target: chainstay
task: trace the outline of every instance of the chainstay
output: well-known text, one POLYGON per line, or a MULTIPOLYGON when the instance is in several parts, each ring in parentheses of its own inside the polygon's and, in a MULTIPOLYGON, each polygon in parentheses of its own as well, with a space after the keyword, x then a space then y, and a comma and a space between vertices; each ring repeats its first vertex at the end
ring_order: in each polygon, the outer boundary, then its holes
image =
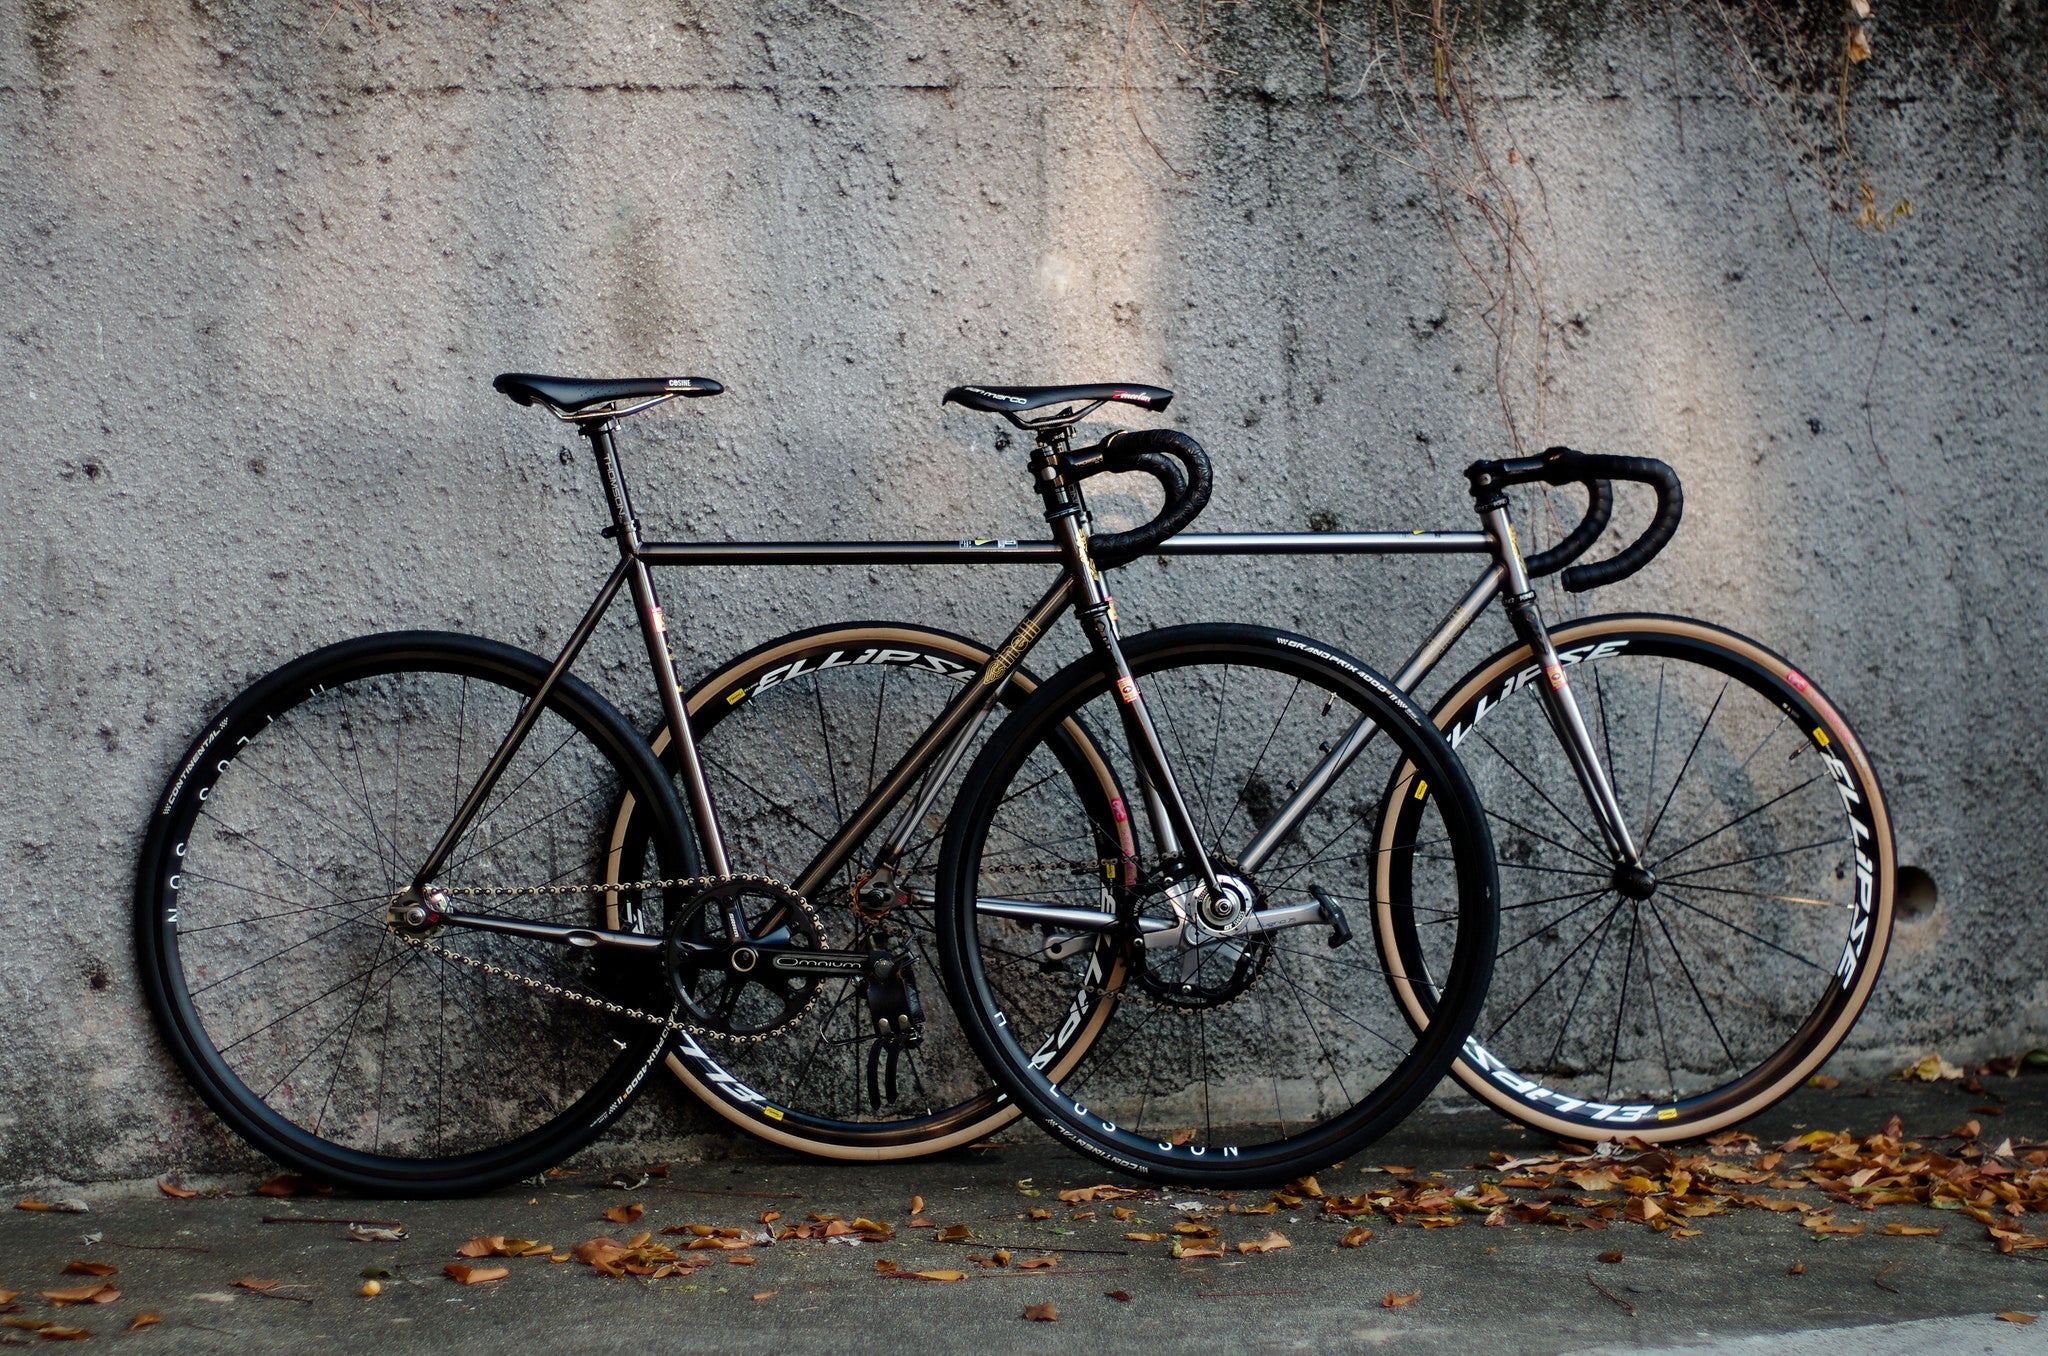
MULTIPOLYGON (((663 1027, 669 1032, 686 1031, 695 1036, 739 1044, 753 1044, 776 1038, 786 1027, 755 1036, 742 1036, 701 1027, 677 1018, 678 1003, 666 1018, 616 1001, 581 992, 446 948, 424 937, 395 934, 403 944, 549 997, 579 1004, 604 1014, 663 1027)), ((739 874, 592 884, 509 887, 435 887, 446 898, 509 898, 600 894, 668 889, 700 890, 717 885, 736 882, 793 894, 784 883, 756 874, 739 874)), ((808 903, 797 897, 799 905, 808 909, 808 903)))

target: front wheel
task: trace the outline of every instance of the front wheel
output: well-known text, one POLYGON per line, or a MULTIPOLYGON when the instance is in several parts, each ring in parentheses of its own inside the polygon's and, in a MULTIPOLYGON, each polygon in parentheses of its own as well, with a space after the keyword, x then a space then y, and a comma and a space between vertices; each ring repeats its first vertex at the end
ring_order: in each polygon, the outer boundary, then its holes
POLYGON ((1496 926, 1491 842, 1478 803, 1446 742, 1390 683, 1323 645, 1263 627, 1210 625, 1159 630, 1127 641, 1124 651, 1227 898, 1215 901, 1163 829, 1121 733, 1120 695, 1092 657, 1061 672, 999 730, 967 775, 939 864, 940 957, 962 1029, 998 1083, 1041 1127, 1111 1167, 1140 1176, 1217 1186, 1277 1181, 1319 1169, 1384 1134, 1417 1106, 1445 1074, 1485 991, 1496 926), (1407 907, 1427 919, 1427 975, 1391 975, 1361 933, 1374 908, 1372 828, 1389 802, 1414 803, 1427 830, 1406 848, 1407 907), (1091 732, 1139 803, 1106 816, 1077 799, 1059 775, 1056 732, 1075 723, 1091 732), (1411 1025, 1388 990, 1391 977, 1429 985, 1441 1020, 1411 1025), (1067 1033, 1085 1018, 1103 1024, 1078 1068, 1058 1063, 1067 1033))
MULTIPOLYGON (((1797 1087, 1843 1041, 1878 977, 1892 922, 1894 857, 1890 824, 1874 771, 1852 729, 1808 677, 1756 642, 1702 622, 1654 615, 1594 617, 1550 632, 1654 885, 1618 877, 1537 693, 1540 672, 1525 645, 1501 650, 1457 683, 1432 714, 1471 774, 1493 825, 1503 890, 1501 938, 1492 992, 1454 1072, 1475 1095, 1527 1125, 1569 1138, 1668 1141, 1710 1133, 1759 1113, 1797 1087)), ((1375 923, 1383 954, 1426 970, 1427 941, 1397 868, 1401 848, 1431 831, 1394 805, 1378 825, 1383 859, 1375 923)), ((1435 1003, 1426 986, 1396 986, 1412 1018, 1432 1022, 1435 1003)))

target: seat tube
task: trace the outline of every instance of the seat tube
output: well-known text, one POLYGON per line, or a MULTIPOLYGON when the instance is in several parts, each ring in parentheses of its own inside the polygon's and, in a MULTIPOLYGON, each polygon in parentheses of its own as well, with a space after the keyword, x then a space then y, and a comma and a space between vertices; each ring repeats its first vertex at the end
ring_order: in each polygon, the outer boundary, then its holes
POLYGON ((627 573, 627 581, 648 652, 685 795, 698 832, 706 869, 720 877, 731 874, 721 829, 686 711, 665 621, 650 571, 640 556, 641 540, 617 457, 613 421, 606 420, 584 428, 597 460, 613 522, 610 534, 616 536, 627 573))
POLYGON ((1589 734, 1565 668, 1544 625, 1514 532, 1505 496, 1497 492, 1475 506, 1486 529, 1494 539, 1496 556, 1503 572, 1504 607, 1517 634, 1532 649, 1545 680, 1537 686, 1539 700, 1574 769, 1584 795, 1617 864, 1638 868, 1642 861, 1608 775, 1589 734))
POLYGON ((1119 645, 1113 604, 1094 566, 1082 520, 1086 510, 1077 488, 1063 482, 1055 453, 1059 444, 1043 438, 1033 464, 1050 524, 1074 584, 1078 617, 1095 651, 1109 672, 1123 726, 1149 799, 1156 799, 1176 844, 1161 844, 1171 851, 1175 845, 1214 899, 1223 899, 1223 891, 1139 689, 1119 645))

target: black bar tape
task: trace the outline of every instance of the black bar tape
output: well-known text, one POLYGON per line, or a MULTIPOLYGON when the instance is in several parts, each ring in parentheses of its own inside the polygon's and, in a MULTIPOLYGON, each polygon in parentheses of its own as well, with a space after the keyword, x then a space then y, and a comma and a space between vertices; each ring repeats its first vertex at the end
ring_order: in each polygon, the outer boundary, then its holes
POLYGON ((1142 557, 1191 524, 1209 503, 1213 482, 1211 463, 1202 447, 1188 435, 1172 430, 1143 430, 1115 434, 1094 447, 1075 453, 1067 459, 1070 470, 1084 478, 1098 473, 1135 472, 1150 475, 1161 484, 1166 501, 1159 516, 1129 531, 1092 536, 1089 551, 1100 568, 1112 568, 1142 557))

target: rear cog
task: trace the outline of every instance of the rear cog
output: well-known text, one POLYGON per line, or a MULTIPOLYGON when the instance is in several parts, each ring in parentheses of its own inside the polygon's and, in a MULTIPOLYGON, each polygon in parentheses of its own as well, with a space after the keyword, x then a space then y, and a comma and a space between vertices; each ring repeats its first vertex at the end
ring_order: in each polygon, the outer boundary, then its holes
POLYGON ((761 1040, 781 1032, 803 1017, 817 997, 821 977, 814 974, 787 974, 769 965, 760 948, 822 950, 823 929, 816 914, 802 896, 764 877, 728 878, 694 895, 670 924, 667 969, 670 987, 684 1014, 684 1025, 694 1033, 747 1041, 761 1040))
MULTIPOLYGON (((1141 991, 1158 1004, 1187 1011, 1220 1009, 1248 991, 1262 974, 1273 948, 1264 934, 1243 932, 1251 913, 1267 908, 1269 901, 1260 886, 1226 859, 1211 858, 1225 897, 1214 901, 1188 870, 1176 872, 1172 884, 1191 887, 1195 898, 1178 945, 1139 948, 1135 978, 1141 991)), ((1163 895, 1146 902, 1146 911, 1155 911, 1168 903, 1163 895)))

